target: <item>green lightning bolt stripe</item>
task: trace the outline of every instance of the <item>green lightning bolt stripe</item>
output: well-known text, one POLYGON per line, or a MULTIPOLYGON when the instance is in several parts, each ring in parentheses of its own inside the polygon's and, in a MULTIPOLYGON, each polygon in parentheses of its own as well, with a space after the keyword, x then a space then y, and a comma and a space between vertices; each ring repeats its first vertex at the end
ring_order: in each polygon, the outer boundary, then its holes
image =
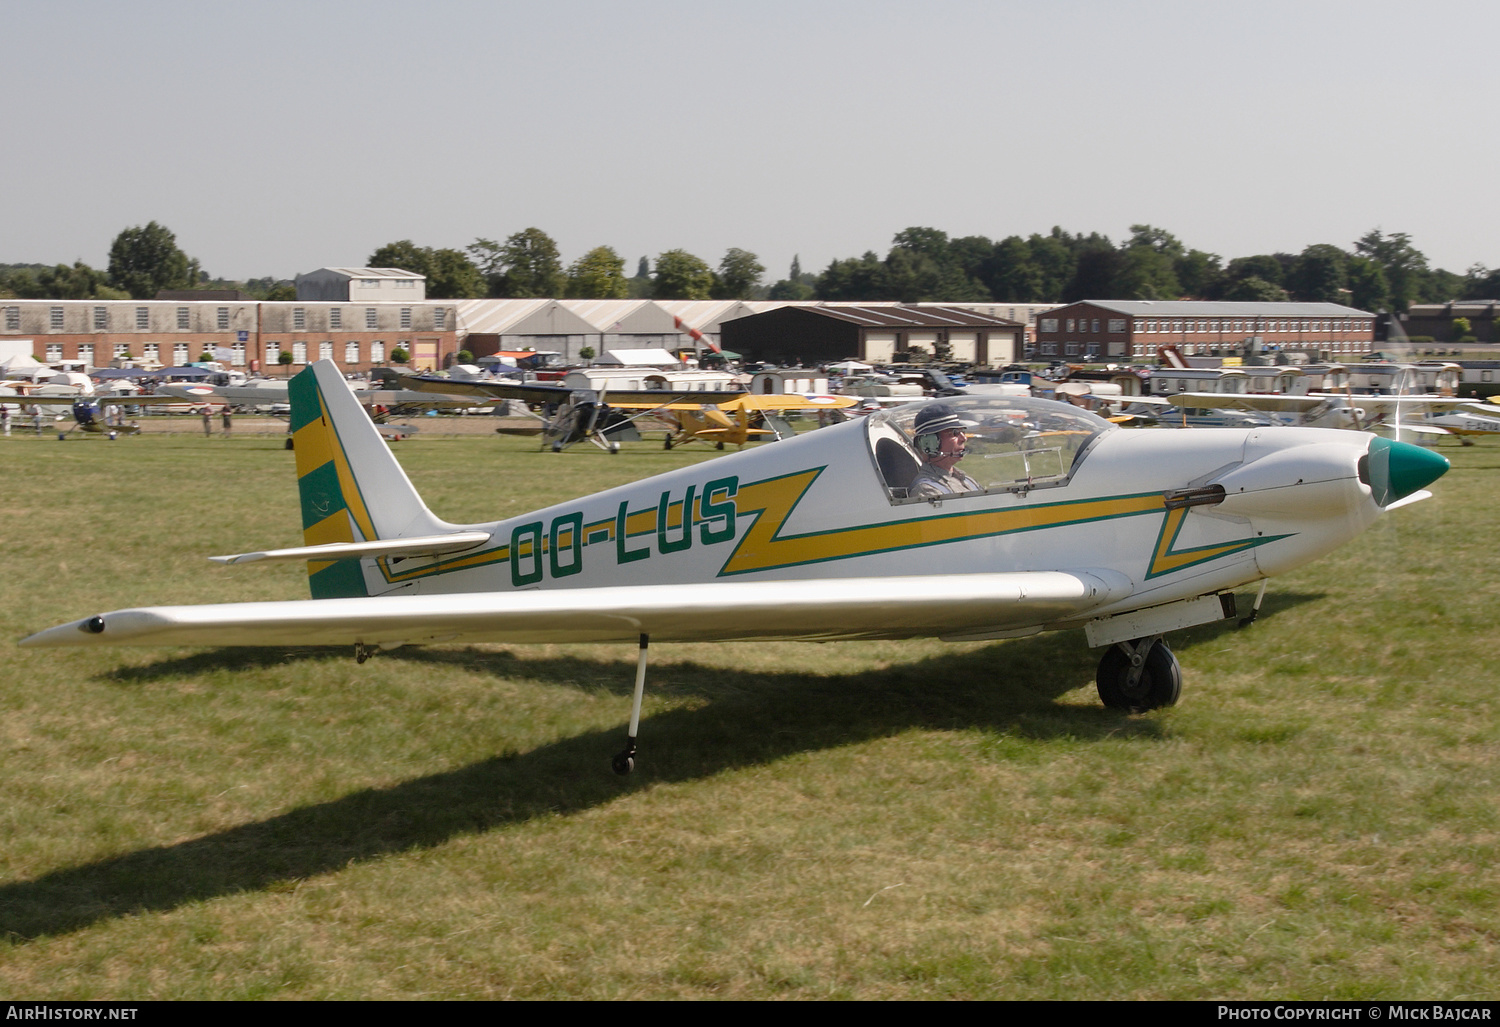
POLYGON ((1257 547, 1289 536, 1285 535, 1265 536, 1181 550, 1175 548, 1177 537, 1180 532, 1188 512, 1187 507, 1168 511, 1163 523, 1146 577, 1148 579, 1173 572, 1194 565, 1257 547))

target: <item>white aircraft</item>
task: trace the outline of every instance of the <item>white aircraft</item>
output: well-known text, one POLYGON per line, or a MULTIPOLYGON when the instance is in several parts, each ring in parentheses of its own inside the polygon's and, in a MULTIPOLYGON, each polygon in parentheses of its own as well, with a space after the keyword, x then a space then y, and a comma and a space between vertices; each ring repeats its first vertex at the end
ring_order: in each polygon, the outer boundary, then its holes
POLYGON ((1288 418, 1296 425, 1369 431, 1379 427, 1425 430, 1420 426, 1428 422, 1412 420, 1474 408, 1473 400, 1426 395, 1409 396, 1338 393, 1315 393, 1303 395, 1227 393, 1179 393, 1167 397, 1172 404, 1187 410, 1215 409, 1277 415, 1288 418))
POLYGON ((484 524, 449 524, 429 512, 331 363, 322 361, 294 378, 290 397, 305 546, 214 558, 223 563, 307 561, 313 600, 124 609, 94 615, 32 634, 21 645, 353 645, 357 660, 406 643, 632 642, 640 649, 626 748, 613 761, 620 774, 633 768, 649 641, 894 639, 927 636, 953 640, 1009 639, 1052 629, 1084 627, 1089 645, 1106 648, 1096 674, 1105 705, 1138 713, 1177 701, 1181 671, 1163 633, 1234 617, 1232 590, 1306 564, 1359 534, 1383 512, 1417 501, 1448 467, 1446 459, 1420 447, 1348 431, 1288 428, 1178 432, 1125 430, 1074 406, 1024 397, 943 398, 947 413, 914 404, 691 466, 517 517, 484 524), (907 495, 924 458, 951 460, 957 450, 978 490, 928 499, 907 495), (939 446, 933 432, 939 414, 950 427, 939 446))

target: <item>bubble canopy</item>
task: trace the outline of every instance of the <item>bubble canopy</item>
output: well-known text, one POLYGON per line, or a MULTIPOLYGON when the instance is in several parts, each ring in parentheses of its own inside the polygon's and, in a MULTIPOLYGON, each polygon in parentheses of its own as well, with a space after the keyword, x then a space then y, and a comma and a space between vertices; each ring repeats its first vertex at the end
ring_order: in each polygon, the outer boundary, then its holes
POLYGON ((910 403, 871 414, 866 420, 866 435, 874 465, 893 502, 924 502, 906 493, 923 460, 914 445, 914 424, 923 412, 938 404, 952 411, 963 424, 968 446, 959 468, 979 484, 980 490, 948 498, 1066 485, 1079 463, 1085 458, 1093 440, 1117 426, 1097 415, 1066 403, 1028 397, 998 396, 945 399, 910 403))

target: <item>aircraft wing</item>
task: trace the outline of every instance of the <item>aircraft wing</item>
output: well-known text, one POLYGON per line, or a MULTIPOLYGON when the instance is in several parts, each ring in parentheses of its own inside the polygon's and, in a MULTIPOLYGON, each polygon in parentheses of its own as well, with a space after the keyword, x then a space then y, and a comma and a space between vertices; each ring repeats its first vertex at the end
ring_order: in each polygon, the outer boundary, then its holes
POLYGON ((114 395, 100 394, 88 396, 82 395, 60 396, 28 396, 4 397, 4 402, 43 406, 70 406, 81 401, 110 405, 165 406, 197 405, 203 401, 167 395, 114 395))
POLYGON ((19 644, 32 647, 93 645, 377 645, 387 648, 409 643, 468 642, 526 643, 636 641, 641 633, 658 642, 760 639, 811 640, 923 637, 984 639, 1029 634, 1047 624, 1086 619, 1089 612, 1132 592, 1131 580, 1116 570, 1073 570, 785 581, 727 582, 332 599, 127 609, 102 614, 34 633, 19 644))
POLYGON ((822 410, 847 408, 858 404, 859 398, 852 396, 786 394, 772 395, 744 394, 732 400, 718 404, 724 410, 738 408, 761 411, 780 410, 822 410))
POLYGON ((1273 394, 1197 393, 1179 393, 1167 397, 1173 406, 1192 408, 1222 408, 1265 411, 1300 412, 1312 410, 1345 397, 1322 395, 1318 396, 1273 394))
POLYGON ((1325 400, 1346 400, 1349 404, 1363 409, 1367 414, 1378 413, 1441 413, 1461 409, 1471 404, 1473 400, 1448 397, 1416 396, 1373 395, 1355 394, 1351 396, 1340 394, 1319 394, 1318 398, 1325 400))
MULTIPOLYGON (((410 388, 425 392, 439 392, 462 396, 469 395, 501 399, 517 399, 531 404, 546 403, 565 403, 576 390, 562 385, 533 382, 467 382, 448 379, 430 379, 409 375, 400 380, 410 388)), ((718 404, 744 395, 738 391, 690 391, 610 388, 598 390, 609 405, 649 409, 661 408, 674 403, 688 403, 698 406, 707 403, 718 404)))

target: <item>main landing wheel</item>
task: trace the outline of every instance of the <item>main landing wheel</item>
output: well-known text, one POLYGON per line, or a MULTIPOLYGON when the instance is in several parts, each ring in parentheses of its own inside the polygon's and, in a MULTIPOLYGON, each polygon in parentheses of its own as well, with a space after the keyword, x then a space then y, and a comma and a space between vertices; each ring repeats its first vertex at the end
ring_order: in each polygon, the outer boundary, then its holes
POLYGON ((1180 694, 1181 674, 1179 662, 1165 642, 1158 638, 1136 640, 1111 646, 1101 658, 1096 675, 1097 690, 1104 706, 1132 713, 1138 713, 1176 704, 1180 694))

